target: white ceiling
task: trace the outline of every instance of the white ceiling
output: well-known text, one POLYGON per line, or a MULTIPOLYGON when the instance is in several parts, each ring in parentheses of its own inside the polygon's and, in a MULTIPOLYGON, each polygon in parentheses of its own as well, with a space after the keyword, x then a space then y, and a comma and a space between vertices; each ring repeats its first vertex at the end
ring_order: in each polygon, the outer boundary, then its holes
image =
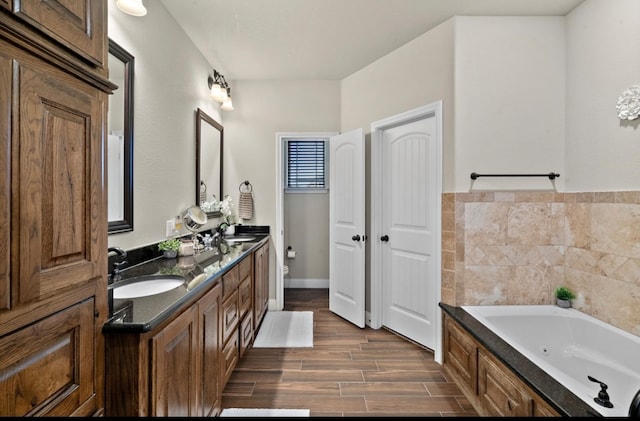
POLYGON ((424 33, 453 16, 468 15, 504 16, 509 15, 565 15, 585 0, 160 0, 210 63, 230 80, 318 79, 341 80, 424 33))

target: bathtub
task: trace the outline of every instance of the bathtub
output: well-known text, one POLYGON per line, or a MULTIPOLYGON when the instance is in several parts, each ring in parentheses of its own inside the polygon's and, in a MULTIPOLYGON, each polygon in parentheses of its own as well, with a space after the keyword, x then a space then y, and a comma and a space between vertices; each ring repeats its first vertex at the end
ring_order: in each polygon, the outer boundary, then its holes
POLYGON ((461 306, 464 310, 504 340, 523 355, 603 416, 610 417, 628 416, 629 408, 636 393, 640 388, 640 337, 631 334, 574 309, 563 309, 553 305, 498 305, 494 306, 461 306), (608 385, 607 389, 613 408, 607 408, 598 404, 594 400, 600 390, 600 385, 589 380, 588 375, 608 385))

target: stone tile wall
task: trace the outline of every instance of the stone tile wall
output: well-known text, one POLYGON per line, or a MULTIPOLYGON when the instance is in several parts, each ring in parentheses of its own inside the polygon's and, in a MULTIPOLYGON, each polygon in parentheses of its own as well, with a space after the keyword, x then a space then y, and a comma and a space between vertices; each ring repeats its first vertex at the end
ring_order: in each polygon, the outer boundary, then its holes
POLYGON ((455 305, 546 304, 554 303, 553 293, 556 287, 566 285, 579 295, 572 305, 577 309, 636 335, 640 334, 640 192, 596 192, 578 193, 520 192, 444 193, 442 203, 442 302, 455 305))

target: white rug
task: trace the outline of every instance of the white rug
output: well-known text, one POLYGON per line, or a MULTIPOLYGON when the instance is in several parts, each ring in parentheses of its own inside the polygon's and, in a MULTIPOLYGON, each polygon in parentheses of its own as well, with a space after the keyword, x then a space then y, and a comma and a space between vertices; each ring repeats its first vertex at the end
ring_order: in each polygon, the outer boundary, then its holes
POLYGON ((275 409, 241 408, 227 408, 222 411, 220 415, 222 417, 310 417, 310 409, 275 409))
POLYGON ((313 347, 313 312, 309 311, 268 311, 266 314, 254 343, 253 347, 258 348, 279 348, 302 347, 313 347))

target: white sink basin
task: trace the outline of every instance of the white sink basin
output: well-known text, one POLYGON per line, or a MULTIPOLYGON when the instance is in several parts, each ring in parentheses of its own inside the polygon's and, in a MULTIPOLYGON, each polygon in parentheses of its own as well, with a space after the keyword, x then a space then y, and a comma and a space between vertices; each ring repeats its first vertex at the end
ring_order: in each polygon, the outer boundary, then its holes
POLYGON ((147 278, 120 286, 113 289, 113 299, 121 299, 136 298, 154 295, 166 292, 176 288, 184 284, 185 280, 181 277, 159 276, 160 277, 147 278))
POLYGON ((252 236, 234 236, 230 237, 224 237, 224 239, 228 242, 244 242, 255 241, 256 237, 252 236))

